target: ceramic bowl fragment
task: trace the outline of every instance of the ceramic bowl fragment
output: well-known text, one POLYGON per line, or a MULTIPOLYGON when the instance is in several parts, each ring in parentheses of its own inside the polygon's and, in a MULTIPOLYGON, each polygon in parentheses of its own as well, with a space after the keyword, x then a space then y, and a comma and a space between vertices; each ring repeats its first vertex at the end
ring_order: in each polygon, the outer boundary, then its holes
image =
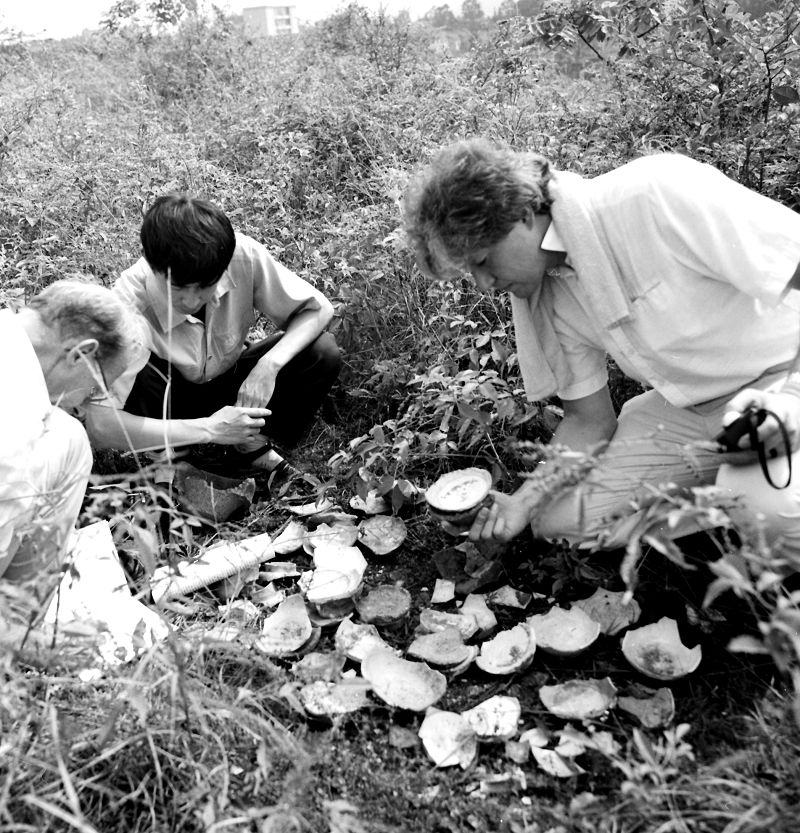
POLYGON ((540 699, 548 711, 560 718, 582 720, 599 717, 616 704, 616 689, 609 678, 597 679, 573 680, 550 686, 542 686, 539 690, 540 699))
POLYGON ((533 594, 513 588, 508 585, 505 585, 485 595, 486 600, 489 604, 516 609, 523 610, 529 605, 533 597, 533 594))
POLYGON ((305 526, 298 520, 293 518, 285 526, 276 536, 273 540, 273 547, 276 555, 286 555, 296 551, 301 547, 307 530, 305 526))
POLYGON ((436 578, 434 588, 430 600, 431 604, 445 604, 451 601, 455 598, 455 582, 450 579, 436 578))
POLYGON ((315 569, 338 570, 345 572, 356 572, 363 576, 368 565, 366 560, 358 547, 354 546, 346 546, 335 544, 321 544, 314 550, 313 561, 315 569))
POLYGON ((404 624, 408 616, 412 602, 410 593, 403 588, 395 585, 378 585, 359 598, 356 603, 356 607, 362 622, 375 625, 379 627, 396 627, 404 624))
POLYGON ((269 656, 278 657, 286 656, 296 653, 305 646, 312 637, 314 629, 309 619, 304 599, 298 593, 286 598, 278 607, 273 614, 265 619, 262 629, 262 634, 255 644, 257 648, 269 656))
POLYGON ((475 618, 479 631, 479 635, 486 635, 495 629, 497 625, 497 618, 487 605, 484 597, 480 594, 469 594, 465 598, 459 610, 462 615, 471 616, 475 618))
POLYGON ((564 609, 559 607, 553 607, 547 613, 530 616, 527 621, 534 631, 538 648, 548 653, 561 656, 573 656, 579 654, 595 642, 600 633, 600 624, 579 608, 564 609))
POLYGON ((500 632, 493 638, 484 642, 480 647, 480 652, 476 660, 476 665, 486 673, 497 675, 509 674, 522 670, 528 666, 532 660, 536 649, 536 643, 535 634, 526 623, 520 623, 514 627, 500 632))
POLYGON ((367 492, 366 496, 355 495, 350 499, 349 504, 353 510, 364 515, 374 515, 383 514, 389 511, 389 505, 386 500, 374 489, 367 492))
POLYGON ((349 618, 344 618, 338 627, 334 637, 336 650, 353 661, 360 663, 369 652, 378 649, 392 650, 390 646, 383 640, 375 626, 371 624, 356 624, 349 618))
POLYGON ((519 700, 514 696, 497 695, 487 699, 473 708, 461 713, 481 740, 504 741, 513 738, 518 732, 518 727, 521 716, 521 708, 519 700))
POLYGON ((377 556, 382 556, 390 554, 399 548, 407 537, 407 529, 404 521, 397 516, 383 515, 376 515, 363 520, 358 526, 358 541, 365 547, 377 556))
POLYGON ((663 616, 658 622, 636 629, 628 631, 623 638, 621 646, 623 654, 632 666, 646 676, 660 680, 673 680, 684 676, 696 670, 702 658, 702 648, 698 645, 690 649, 681 642, 676 620, 663 616))
POLYGON ((567 778, 582 774, 586 771, 572 760, 562 757, 558 752, 554 750, 531 747, 531 751, 538 765, 543 771, 552 776, 560 778, 567 778))
POLYGON ((361 678, 343 680, 336 682, 328 682, 320 680, 306 684, 300 688, 298 695, 303 706, 310 715, 316 717, 332 717, 354 712, 370 705, 369 694, 371 687, 369 683, 361 678))
POLYGON ((345 662, 345 656, 338 652, 322 652, 312 651, 293 664, 291 668, 292 674, 301 680, 308 682, 320 680, 331 682, 339 678, 345 662))
POLYGON ((475 467, 471 467, 446 473, 437 479, 424 493, 431 514, 439 520, 444 521, 454 527, 468 528, 472 523, 480 508, 490 502, 489 492, 492 484, 491 474, 486 470, 475 467))
POLYGON ((598 588, 590 597, 575 602, 572 607, 581 609, 600 624, 601 632, 608 635, 614 635, 630 625, 637 622, 641 614, 641 609, 638 603, 632 598, 626 602, 627 593, 623 591, 616 592, 598 588))
POLYGON ((672 691, 666 687, 655 690, 647 697, 620 696, 618 702, 618 708, 635 716, 643 727, 651 729, 669 725, 675 717, 675 703, 672 691))
POLYGON ((371 683, 375 694, 388 705, 414 711, 423 711, 439 700, 445 692, 447 685, 445 675, 423 663, 406 660, 397 657, 391 650, 377 649, 367 654, 362 661, 361 670, 363 677, 371 683))
POLYGON ((311 578, 306 590, 306 597, 323 615, 330 616, 337 615, 336 611, 340 609, 339 605, 334 606, 335 610, 330 607, 331 602, 345 602, 349 605, 348 609, 352 610, 353 605, 352 600, 357 595, 362 583, 361 575, 355 571, 343 572, 338 570, 322 569, 313 570, 311 578))
POLYGON ((175 467, 173 482, 178 503, 186 510, 200 519, 212 524, 222 523, 230 518, 236 511, 247 507, 251 504, 256 486, 254 478, 231 478, 204 471, 184 462, 180 462, 175 467))
POLYGON ((307 518, 330 512, 335 508, 334 502, 328 498, 320 498, 322 499, 300 504, 287 504, 286 509, 291 513, 299 517, 307 518))
POLYGON ((453 613, 425 608, 419 612, 419 632, 426 633, 433 633, 447 628, 454 627, 460 632, 464 640, 468 640, 478 632, 478 623, 473 615, 461 613, 453 613))
POLYGON ((475 658, 477 651, 476 647, 466 645, 458 629, 451 627, 437 632, 418 635, 409 645, 406 652, 409 657, 421 660, 441 669, 446 670, 464 663, 475 658))
POLYGON ((358 527, 354 522, 336 521, 332 523, 320 523, 312 530, 307 530, 304 536, 302 547, 307 553, 313 556, 317 547, 323 545, 329 547, 333 546, 350 547, 354 545, 359 535, 358 527))
POLYGON ((478 739, 466 719, 457 713, 430 709, 423 720, 418 733, 429 756, 438 767, 458 766, 467 769, 475 759, 478 749, 478 739))

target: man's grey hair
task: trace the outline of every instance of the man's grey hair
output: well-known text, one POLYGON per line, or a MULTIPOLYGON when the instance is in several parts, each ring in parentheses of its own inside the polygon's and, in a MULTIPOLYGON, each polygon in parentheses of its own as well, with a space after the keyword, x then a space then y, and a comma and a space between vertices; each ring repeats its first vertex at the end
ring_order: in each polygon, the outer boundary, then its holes
POLYGON ((43 323, 57 332, 62 339, 95 339, 98 344, 96 358, 102 365, 119 361, 124 363, 142 342, 142 330, 137 316, 108 288, 80 280, 63 279, 52 283, 31 299, 27 304, 28 308, 36 311, 43 323))

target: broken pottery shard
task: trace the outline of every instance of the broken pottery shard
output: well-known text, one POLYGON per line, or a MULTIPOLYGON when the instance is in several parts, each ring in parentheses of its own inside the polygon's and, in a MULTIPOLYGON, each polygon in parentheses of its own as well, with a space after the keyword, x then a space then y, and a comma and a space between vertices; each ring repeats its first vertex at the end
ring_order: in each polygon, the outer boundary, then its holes
POLYGON ((362 675, 371 683, 375 694, 388 705, 414 711, 423 711, 441 698, 445 692, 447 685, 445 676, 423 663, 410 661, 399 658, 391 651, 380 649, 367 653, 361 664, 362 675))
POLYGON ((251 598, 253 602, 268 608, 273 608, 278 606, 287 596, 287 590, 278 587, 271 582, 262 588, 252 593, 251 598))
POLYGON ((469 659, 473 659, 477 653, 477 649, 466 645, 461 634, 457 628, 450 627, 434 633, 423 634, 416 637, 407 648, 408 656, 422 660, 440 668, 445 669, 459 665, 469 659))
POLYGON ((532 747, 542 748, 547 746, 550 741, 551 735, 547 729, 541 726, 537 726, 523 732, 520 736, 520 741, 528 744, 532 747))
POLYGON ((297 551, 302 545, 306 530, 304 526, 299 520, 291 519, 280 532, 275 537, 272 542, 274 550, 277 555, 285 555, 297 551))
POLYGON ((541 687, 539 691, 540 698, 545 707, 553 714, 561 718, 583 720, 599 717, 616 704, 616 689, 609 678, 602 679, 573 680, 562 684, 541 687))
POLYGON ((393 585, 380 585, 373 588, 356 602, 356 607, 362 622, 374 624, 379 627, 387 627, 400 625, 405 621, 409 613, 412 601, 410 593, 403 588, 393 585))
POLYGON ((572 607, 581 609, 600 624, 601 632, 608 635, 614 635, 628 626, 637 622, 641 614, 641 608, 633 598, 626 602, 627 595, 624 591, 617 592, 609 591, 599 587, 590 597, 575 602, 572 607))
POLYGON ((230 478, 201 470, 182 461, 175 466, 173 480, 176 495, 179 505, 198 518, 212 524, 218 524, 224 522, 236 512, 249 506, 254 496, 256 484, 254 478, 230 478))
POLYGON ((536 637, 537 647, 548 653, 563 656, 571 656, 579 654, 596 641, 600 631, 600 624, 583 611, 577 608, 567 610, 555 606, 546 613, 533 615, 526 620, 533 629, 536 637))
POLYGON ((314 630, 308 616, 304 599, 298 594, 294 594, 283 601, 272 615, 265 619, 262 629, 262 635, 256 642, 256 647, 269 656, 279 657, 293 654, 306 644, 312 636, 314 630))
POLYGON ((397 516, 377 515, 363 520, 358 526, 358 541, 373 553, 379 556, 388 555, 400 547, 407 537, 407 531, 405 522, 397 516))
POLYGON ((518 733, 518 726, 521 716, 521 708, 518 698, 511 696, 498 695, 489 698, 472 709, 467 710, 461 713, 480 739, 503 741, 513 738, 518 733))
POLYGON ((531 751, 539 767, 548 774, 555 777, 564 778, 570 777, 584 773, 586 771, 573 761, 562 757, 557 751, 532 747, 531 751))
POLYGON ((355 511, 365 515, 375 515, 385 513, 389 511, 389 506, 386 500, 373 489, 368 492, 365 497, 354 495, 349 502, 350 507, 355 511))
POLYGON ((218 543, 208 548, 197 559, 179 561, 174 567, 166 566, 156 568, 151 579, 151 590, 153 599, 156 603, 174 598, 218 581, 246 571, 262 562, 274 558, 275 552, 269 532, 240 540, 241 541, 218 543))
POLYGON ((425 633, 433 633, 447 628, 454 627, 460 632, 464 640, 468 640, 478 632, 478 625, 474 616, 461 613, 450 613, 427 608, 420 611, 419 618, 419 631, 425 633))
POLYGON ((356 572, 363 576, 368 565, 366 560, 358 547, 338 545, 325 544, 316 547, 313 557, 314 567, 318 569, 337 570, 344 572, 356 572))
POLYGON ((361 662, 367 654, 376 649, 392 650, 390 646, 382 639, 375 626, 370 624, 356 624, 349 618, 345 618, 339 625, 334 637, 336 649, 348 658, 356 662, 361 662))
POLYGON ((469 594, 465 599, 459 610, 460 613, 464 615, 473 616, 477 622, 480 634, 485 635, 492 631, 497 625, 497 619, 494 613, 489 609, 483 596, 479 594, 469 594))
POLYGON ((492 592, 486 594, 486 600, 489 604, 523 610, 529 605, 533 595, 506 585, 492 592))
POLYGON ((483 469, 473 467, 447 473, 438 478, 424 493, 431 514, 439 520, 445 522, 455 528, 468 528, 472 523, 480 508, 490 501, 489 493, 492 483, 491 473, 483 469))
POLYGON ((668 725, 672 722, 675 712, 675 703, 672 691, 668 688, 662 688, 655 691, 648 697, 620 696, 618 702, 618 708, 637 717, 642 726, 650 729, 668 725))
POLYGON ((663 616, 658 622, 626 632, 621 645, 623 654, 631 665, 643 674, 654 679, 671 680, 682 677, 696 670, 702 658, 702 648, 698 645, 690 649, 681 642, 676 620, 663 616))
POLYGON ((334 509, 335 505, 329 498, 323 498, 322 499, 302 504, 295 505, 289 504, 286 507, 289 512, 299 517, 311 517, 330 512, 334 509))
POLYGON ((310 715, 317 717, 331 717, 351 713, 365 707, 370 704, 368 695, 371 688, 370 683, 360 678, 356 678, 333 682, 328 682, 319 680, 305 685, 299 690, 298 695, 303 706, 310 715))
POLYGON ((314 555, 316 548, 322 545, 330 547, 349 547, 355 544, 358 537, 359 531, 354 522, 338 521, 331 523, 320 523, 312 530, 306 530, 303 541, 303 549, 310 555, 314 555))
POLYGON ((357 593, 361 586, 361 575, 355 571, 342 572, 338 570, 319 569, 314 570, 306 591, 306 598, 318 608, 328 603, 352 599, 357 593))
POLYGON ((438 767, 457 766, 467 769, 475 759, 478 749, 477 737, 467 721, 460 714, 432 709, 426 715, 418 732, 427 753, 438 767))
POLYGON ((476 660, 476 665, 486 673, 498 675, 509 674, 522 670, 528 666, 532 660, 536 649, 536 642, 534 634, 527 624, 522 623, 512 628, 501 632, 492 639, 485 642, 480 646, 480 652, 476 660))
POLYGON ((325 653, 316 651, 309 653, 293 664, 291 669, 293 674, 300 679, 309 682, 320 680, 330 682, 338 679, 344 666, 345 659, 344 655, 338 652, 329 652, 325 653))
POLYGON ((438 578, 435 582, 434 590, 431 597, 431 604, 445 604, 453 600, 455 596, 455 581, 448 579, 444 579, 438 578))

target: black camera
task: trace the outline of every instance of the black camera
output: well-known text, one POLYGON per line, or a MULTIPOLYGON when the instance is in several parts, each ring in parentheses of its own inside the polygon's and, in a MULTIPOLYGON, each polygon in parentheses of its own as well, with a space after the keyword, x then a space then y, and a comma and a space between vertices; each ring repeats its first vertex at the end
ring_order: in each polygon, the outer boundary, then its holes
POLYGON ((734 452, 746 450, 739 447, 739 440, 744 436, 749 436, 751 441, 751 450, 755 450, 758 442, 757 433, 758 426, 762 424, 767 416, 767 410, 750 407, 731 423, 722 430, 714 439, 720 452, 734 452))

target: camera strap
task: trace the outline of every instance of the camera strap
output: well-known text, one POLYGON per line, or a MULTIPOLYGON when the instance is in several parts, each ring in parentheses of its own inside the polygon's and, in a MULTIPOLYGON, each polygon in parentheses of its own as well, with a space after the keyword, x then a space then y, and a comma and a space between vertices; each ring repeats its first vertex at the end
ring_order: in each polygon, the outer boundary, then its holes
POLYGON ((758 459, 763 475, 770 486, 775 489, 780 490, 787 488, 791 484, 792 474, 792 452, 790 438, 785 426, 779 417, 772 411, 765 409, 760 409, 760 413, 773 418, 776 422, 780 431, 788 466, 786 482, 781 485, 776 485, 769 472, 766 451, 763 441, 759 440, 757 428, 762 420, 750 419, 748 431, 748 437, 752 448, 757 451, 758 459))

